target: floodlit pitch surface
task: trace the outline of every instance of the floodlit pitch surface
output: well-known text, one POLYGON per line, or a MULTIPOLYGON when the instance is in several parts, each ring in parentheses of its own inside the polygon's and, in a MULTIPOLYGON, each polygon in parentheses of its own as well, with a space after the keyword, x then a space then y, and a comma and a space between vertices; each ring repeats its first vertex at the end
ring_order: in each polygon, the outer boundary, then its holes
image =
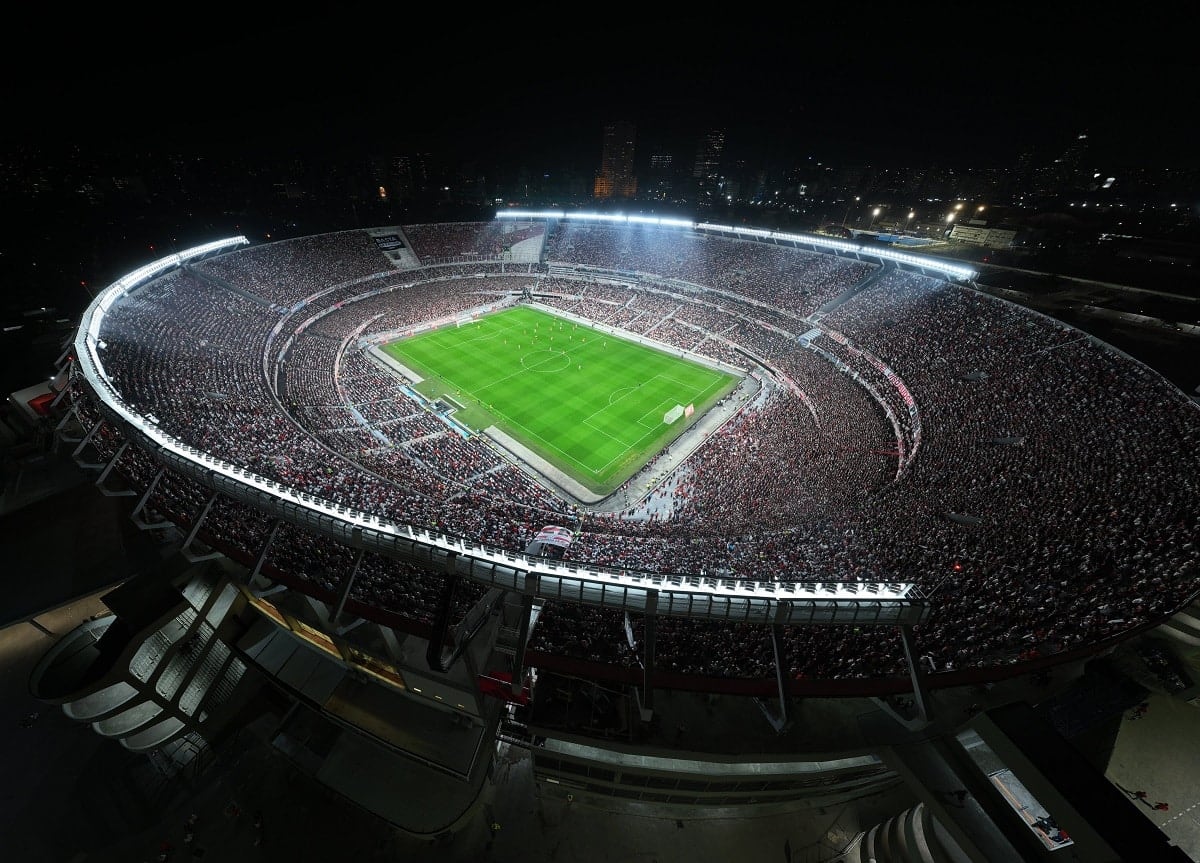
POLYGON ((523 305, 490 314, 457 327, 453 325, 392 342, 382 349, 426 379, 415 387, 428 398, 443 398, 459 406, 454 416, 469 427, 480 431, 493 424, 594 492, 604 495, 618 486, 702 416, 705 411, 736 386, 739 377, 523 305), (695 404, 695 415, 666 425, 663 415, 676 405, 695 404))

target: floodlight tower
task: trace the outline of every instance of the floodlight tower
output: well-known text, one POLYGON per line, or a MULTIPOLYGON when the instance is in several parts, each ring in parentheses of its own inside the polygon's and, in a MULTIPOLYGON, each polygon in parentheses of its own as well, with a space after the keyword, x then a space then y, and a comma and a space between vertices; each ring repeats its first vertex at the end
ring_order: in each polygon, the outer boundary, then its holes
POLYGON ((848 202, 847 206, 846 211, 843 218, 842 227, 846 229, 847 225, 848 217, 852 204, 860 202, 861 200, 860 196, 855 196, 853 202, 848 202))

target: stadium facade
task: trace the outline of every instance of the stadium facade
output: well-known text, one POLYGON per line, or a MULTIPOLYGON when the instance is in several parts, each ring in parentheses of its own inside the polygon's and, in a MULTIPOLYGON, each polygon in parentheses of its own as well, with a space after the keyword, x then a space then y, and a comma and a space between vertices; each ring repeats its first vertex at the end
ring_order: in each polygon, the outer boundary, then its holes
POLYGON ((1161 838, 1095 825, 1097 807, 1057 783, 1021 693, 1053 670, 1063 682, 1087 660, 1170 619, 1196 595, 1200 410, 1147 367, 1079 331, 978 291, 969 268, 900 250, 775 231, 670 220, 501 211, 493 222, 390 226, 253 245, 240 236, 176 254, 131 273, 95 298, 63 356, 58 437, 106 494, 127 497, 135 524, 173 538, 189 567, 180 575, 140 574, 109 595, 112 613, 59 641, 33 673, 33 692, 128 748, 184 763, 211 745, 237 716, 251 680, 266 680, 296 707, 274 742, 297 763, 355 802, 403 827, 410 818, 330 766, 367 747, 378 770, 438 786, 445 817, 467 810, 501 746, 529 747, 546 792, 693 807, 819 806, 909 787, 915 805, 861 837, 860 859, 1036 859, 1072 845, 1088 859, 1120 859, 1122 841, 1149 848, 1161 838), (601 500, 576 496, 509 434, 469 425, 453 396, 380 356, 379 345, 519 306, 739 374, 749 384, 714 411, 667 412, 690 430, 601 500), (961 787, 979 806, 955 808, 938 792, 961 787), (935 707, 966 698, 965 714, 935 707))

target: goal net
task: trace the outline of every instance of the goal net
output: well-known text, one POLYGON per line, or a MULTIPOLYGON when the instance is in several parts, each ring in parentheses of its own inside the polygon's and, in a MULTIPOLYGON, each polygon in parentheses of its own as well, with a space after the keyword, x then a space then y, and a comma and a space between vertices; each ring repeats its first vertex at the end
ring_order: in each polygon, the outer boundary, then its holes
POLYGON ((684 415, 684 407, 678 404, 664 413, 663 420, 665 424, 672 424, 684 415))

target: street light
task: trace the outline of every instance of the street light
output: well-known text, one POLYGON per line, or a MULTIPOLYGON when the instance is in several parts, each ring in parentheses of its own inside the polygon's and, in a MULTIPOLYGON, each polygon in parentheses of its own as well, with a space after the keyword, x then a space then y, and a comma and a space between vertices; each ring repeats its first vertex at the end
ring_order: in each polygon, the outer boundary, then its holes
POLYGON ((915 216, 915 211, 910 211, 907 216, 905 230, 907 232, 911 230, 911 223, 915 216))
POLYGON ((869 231, 873 226, 874 222, 881 212, 882 211, 880 207, 875 207, 872 213, 872 217, 868 229, 869 231))

